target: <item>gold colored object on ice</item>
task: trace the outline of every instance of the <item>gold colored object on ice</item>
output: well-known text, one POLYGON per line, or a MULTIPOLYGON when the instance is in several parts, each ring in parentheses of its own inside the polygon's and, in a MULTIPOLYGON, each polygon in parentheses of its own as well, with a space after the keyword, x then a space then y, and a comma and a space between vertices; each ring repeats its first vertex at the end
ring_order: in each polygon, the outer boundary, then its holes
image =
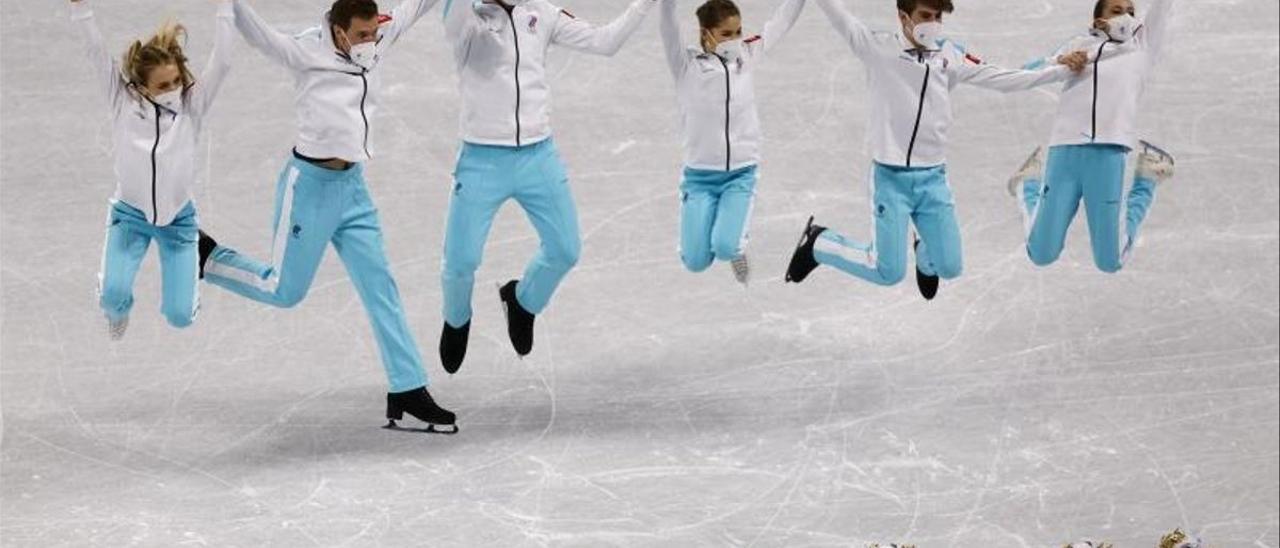
POLYGON ((1200 544, 1190 537, 1179 528, 1161 538, 1159 548, 1190 548, 1194 547, 1199 548, 1200 544))

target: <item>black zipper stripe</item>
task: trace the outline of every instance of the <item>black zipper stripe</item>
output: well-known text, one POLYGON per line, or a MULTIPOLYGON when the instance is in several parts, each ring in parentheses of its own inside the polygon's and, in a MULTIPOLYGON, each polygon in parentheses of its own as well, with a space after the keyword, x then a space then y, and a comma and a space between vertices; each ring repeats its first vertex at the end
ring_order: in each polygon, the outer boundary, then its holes
POLYGON ((521 55, 518 36, 518 30, 514 19, 513 8, 507 11, 511 25, 513 36, 515 51, 515 68, 514 73, 516 93, 515 123, 516 125, 516 147, 522 146, 520 113, 521 109, 521 88, 519 71, 521 63, 521 55))
POLYGON ((1098 113, 1099 87, 1099 66, 1103 52, 1108 42, 1104 41, 1100 46, 1097 53, 1094 64, 1092 109, 1091 134, 1091 141, 1096 141, 1097 137, 1098 113))
POLYGON ((155 139, 151 153, 151 193, 153 213, 153 224, 158 224, 158 211, 157 188, 158 171, 157 158, 158 147, 160 143, 161 133, 160 121, 161 111, 161 107, 153 102, 153 106, 155 111, 155 139))
POLYGON ((726 60, 717 56, 725 70, 725 85, 726 89, 725 110, 725 136, 726 156, 725 171, 731 171, 732 146, 730 136, 731 134, 730 128, 731 120, 731 88, 730 71, 726 60))
POLYGON ((366 111, 366 104, 368 93, 368 80, 366 74, 362 72, 360 76, 362 80, 363 86, 362 96, 360 106, 360 110, 364 126, 363 148, 367 158, 372 158, 368 148, 369 135, 370 131, 369 122, 366 111))
MULTIPOLYGON (((907 153, 906 166, 911 167, 912 156, 915 144, 917 139, 922 117, 925 100, 927 94, 931 72, 931 65, 926 63, 926 71, 921 91, 917 115, 907 153)), ((921 54, 921 59, 923 62, 923 54, 921 54)))

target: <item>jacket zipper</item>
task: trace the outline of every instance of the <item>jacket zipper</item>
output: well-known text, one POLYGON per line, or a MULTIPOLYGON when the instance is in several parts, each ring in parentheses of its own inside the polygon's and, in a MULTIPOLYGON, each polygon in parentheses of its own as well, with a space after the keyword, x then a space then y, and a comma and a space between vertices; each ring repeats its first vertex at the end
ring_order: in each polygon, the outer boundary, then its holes
POLYGON ((521 89, 519 72, 521 63, 521 57, 517 27, 514 18, 514 7, 507 11, 512 30, 515 50, 515 68, 514 73, 516 93, 515 121, 516 129, 516 147, 522 146, 520 113, 521 107, 521 89))
POLYGON ((1104 41, 1099 48, 1094 62, 1092 110, 1091 129, 1091 141, 1096 141, 1097 137, 1099 86, 1099 64, 1101 60, 1103 52, 1108 42, 1104 41))
MULTIPOLYGON (((926 71, 921 91, 919 105, 914 127, 907 153, 906 166, 911 168, 911 163, 913 152, 922 118, 923 110, 931 73, 931 65, 926 63, 926 71)), ((923 53, 920 53, 920 59, 923 63, 923 53)))
POLYGON ((368 80, 365 72, 361 72, 360 76, 362 80, 363 88, 360 106, 360 110, 364 126, 363 148, 367 158, 371 158, 372 156, 369 151, 368 146, 369 135, 370 131, 369 122, 366 111, 366 104, 368 93, 368 80))
POLYGON ((153 213, 153 217, 152 224, 158 224, 157 177, 158 179, 157 153, 161 135, 160 121, 161 113, 161 107, 157 104, 153 103, 155 114, 155 139, 151 153, 151 193, 153 213))
POLYGON ((726 156, 725 171, 731 171, 732 146, 730 137, 731 135, 730 127, 731 121, 731 88, 730 71, 728 66, 726 60, 717 55, 725 71, 725 86, 726 90, 725 109, 725 128, 724 132, 725 136, 726 156))

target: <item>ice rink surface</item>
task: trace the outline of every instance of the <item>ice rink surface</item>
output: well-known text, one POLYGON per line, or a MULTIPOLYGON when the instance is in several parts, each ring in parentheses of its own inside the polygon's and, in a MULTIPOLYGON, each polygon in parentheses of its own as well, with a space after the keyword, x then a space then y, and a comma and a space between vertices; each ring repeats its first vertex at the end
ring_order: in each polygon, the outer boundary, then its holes
MULTIPOLYGON (((295 310, 268 309, 206 285, 198 325, 181 333, 163 323, 154 251, 138 277, 133 323, 125 340, 111 345, 94 296, 105 212, 113 185, 105 108, 63 1, 2 0, 2 346, 3 448, 0 454, 0 544, 7 546, 476 546, 851 546, 905 540, 927 547, 1043 547, 1090 535, 1128 547, 1152 546, 1163 531, 1186 526, 1223 548, 1280 546, 1278 199, 1280 18, 1275 0, 1179 0, 1171 50, 1148 89, 1140 132, 1179 155, 1179 174, 1160 192, 1135 258, 1119 276, 1094 270, 1083 223, 1076 223, 1061 263, 1038 270, 1024 256, 1019 215, 1003 181, 1048 131, 1055 98, 1049 91, 1012 96, 959 89, 950 166, 965 240, 966 273, 928 304, 910 283, 884 290, 823 269, 803 286, 784 286, 780 276, 807 215, 867 236, 864 74, 814 5, 757 78, 767 145, 751 245, 758 277, 745 293, 723 264, 700 276, 683 272, 676 251, 680 149, 673 87, 661 57, 654 13, 628 47, 613 60, 554 52, 555 128, 581 210, 585 255, 540 323, 536 353, 519 362, 507 343, 493 284, 518 275, 537 243, 521 212, 509 204, 495 227, 479 277, 472 351, 460 375, 445 376, 434 356, 441 322, 439 272, 444 215, 457 143, 458 94, 437 10, 385 61, 385 106, 376 124, 379 157, 367 169, 398 280, 439 400, 459 412, 462 434, 451 438, 381 431, 385 383, 363 309, 332 252, 305 303, 295 310)), ((233 75, 215 108, 199 196, 201 223, 223 240, 258 256, 268 253, 274 180, 294 136, 290 78, 240 42, 233 75)), ((1089 21, 1091 2, 1080 0, 959 1, 949 31, 991 62, 1014 65, 1050 50, 1089 21)), ((172 14, 191 26, 190 54, 198 70, 209 48, 212 1, 98 0, 98 19, 113 52, 172 14)), ((318 22, 325 0, 255 0, 263 16, 289 31, 318 22)), ((579 17, 604 22, 625 7, 622 0, 564 0, 579 17)), ((849 0, 850 8, 881 29, 895 24, 889 1, 849 0)), ((746 0, 747 29, 759 29, 775 1, 746 0)), ((691 41, 696 1, 681 1, 691 41)))

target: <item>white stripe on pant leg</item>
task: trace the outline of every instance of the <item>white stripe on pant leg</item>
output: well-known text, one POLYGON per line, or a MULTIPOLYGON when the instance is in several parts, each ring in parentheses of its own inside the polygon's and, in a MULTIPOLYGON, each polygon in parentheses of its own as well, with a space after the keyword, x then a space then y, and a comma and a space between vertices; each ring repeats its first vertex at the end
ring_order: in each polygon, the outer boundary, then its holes
POLYGON ((198 251, 199 245, 197 241, 197 253, 193 255, 195 264, 192 273, 191 286, 193 291, 190 321, 194 323, 199 314, 200 304, 200 287, 199 283, 200 269, 200 255, 198 251))
POLYGON ((266 279, 258 278, 255 283, 261 290, 274 293, 278 286, 280 273, 285 257, 289 240, 290 228, 292 224, 292 208, 296 184, 301 172, 295 167, 290 167, 282 199, 280 216, 278 220, 274 237, 270 264, 271 268, 271 273, 266 279))
POLYGON ((111 223, 113 214, 114 201, 109 201, 109 206, 105 225, 103 247, 98 276, 97 296, 100 302, 103 293, 108 256, 108 249, 112 225, 111 223))
POLYGON ((753 216, 756 198, 756 191, 753 189, 750 196, 747 209, 743 223, 743 227, 738 244, 738 251, 740 255, 745 254, 750 240, 750 228, 751 220, 753 216))
MULTIPOLYGON (((1124 182, 1127 177, 1128 171, 1128 166, 1126 162, 1122 178, 1121 195, 1117 212, 1117 229, 1116 233, 1118 250, 1119 254, 1118 259, 1120 266, 1123 267, 1127 262, 1134 243, 1133 235, 1128 233, 1127 213, 1129 202, 1129 197, 1132 190, 1132 184, 1126 189, 1124 182)), ((1136 172, 1135 177, 1134 183, 1136 183, 1136 172)))
POLYGON ((206 266, 205 271, 206 278, 212 277, 225 279, 243 284, 252 287, 259 288, 263 285, 264 281, 261 277, 252 272, 215 262, 210 260, 206 266))
POLYGON ((1026 187, 1025 180, 1019 183, 1018 198, 1019 202, 1017 205, 1024 222, 1024 233, 1027 240, 1029 240, 1039 214, 1046 200, 1045 190, 1047 183, 1047 168, 1041 175, 1040 185, 1038 189, 1038 198, 1033 212, 1028 212, 1026 206, 1026 187))

